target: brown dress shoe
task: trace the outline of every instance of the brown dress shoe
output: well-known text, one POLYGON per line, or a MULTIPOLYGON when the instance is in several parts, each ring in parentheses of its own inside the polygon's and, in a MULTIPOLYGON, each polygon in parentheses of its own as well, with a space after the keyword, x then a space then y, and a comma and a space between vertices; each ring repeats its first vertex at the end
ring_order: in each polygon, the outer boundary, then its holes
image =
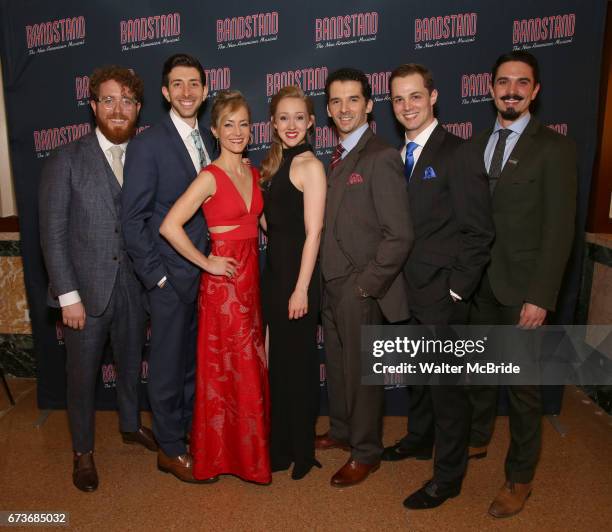
POLYGON ((209 479, 199 480, 193 476, 193 460, 191 455, 187 453, 176 457, 170 457, 164 453, 160 448, 158 454, 157 466, 160 471, 171 474, 183 482, 203 484, 206 483, 213 483, 219 480, 217 476, 209 479))
POLYGON ((365 480, 368 476, 379 468, 380 462, 373 464, 367 464, 358 462, 350 458, 345 465, 331 478, 331 486, 340 488, 353 486, 365 480))
POLYGON ((518 513, 522 510, 527 499, 531 493, 531 483, 514 483, 507 480, 490 506, 488 512, 492 516, 498 518, 510 517, 518 513))
POLYGON ((159 449, 153 433, 149 428, 142 426, 137 431, 133 432, 122 432, 122 439, 124 443, 129 444, 139 444, 143 446, 149 450, 155 452, 159 449))
POLYGON ((350 445, 346 444, 331 438, 328 433, 321 435, 317 435, 315 439, 315 448, 321 450, 326 450, 330 449, 339 448, 346 451, 350 451, 350 445))
POLYGON ((98 478, 93 456, 93 450, 87 453, 79 454, 75 452, 73 456, 73 484, 80 490, 86 492, 92 492, 96 490, 98 486, 98 478))
POLYGON ((487 446, 478 447, 474 447, 470 446, 468 449, 468 459, 476 459, 474 460, 482 459, 486 457, 488 451, 487 446))

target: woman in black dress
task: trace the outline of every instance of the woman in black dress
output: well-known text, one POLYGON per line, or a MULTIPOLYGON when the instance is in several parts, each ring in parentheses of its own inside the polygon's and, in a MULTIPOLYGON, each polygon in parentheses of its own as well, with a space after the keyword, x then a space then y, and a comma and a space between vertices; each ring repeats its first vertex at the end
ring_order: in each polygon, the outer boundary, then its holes
POLYGON ((262 303, 269 334, 269 370, 271 401, 271 424, 270 447, 272 471, 287 470, 293 462, 292 478, 299 479, 305 476, 314 465, 320 467, 314 455, 315 426, 319 404, 319 357, 316 346, 316 331, 319 313, 319 273, 317 260, 325 206, 326 180, 323 166, 315 156, 305 137, 314 124, 314 113, 312 103, 299 87, 289 86, 281 89, 272 99, 270 108, 273 131, 273 143, 261 169, 264 192, 264 209, 268 240, 267 253, 262 285, 262 303))

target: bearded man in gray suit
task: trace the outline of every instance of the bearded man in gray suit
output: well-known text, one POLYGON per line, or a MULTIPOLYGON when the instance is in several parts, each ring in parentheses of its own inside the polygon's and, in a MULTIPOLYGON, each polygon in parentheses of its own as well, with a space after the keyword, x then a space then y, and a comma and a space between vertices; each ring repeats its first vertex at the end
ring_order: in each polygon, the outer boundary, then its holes
POLYGON ((121 197, 125 148, 134 133, 143 93, 143 81, 132 71, 116 65, 95 70, 90 80, 91 105, 97 125, 95 131, 55 152, 43 169, 39 193, 40 230, 41 244, 49 278, 50 305, 61 307, 67 356, 67 406, 74 453, 73 468, 73 483, 80 490, 90 492, 97 489, 98 477, 93 458, 95 414, 95 393, 97 378, 105 345, 109 337, 117 369, 117 398, 120 427, 124 443, 138 443, 154 451, 158 448, 151 430, 140 425, 138 387, 146 317, 142 301, 142 286, 135 276, 131 262, 126 252, 120 222, 121 197))

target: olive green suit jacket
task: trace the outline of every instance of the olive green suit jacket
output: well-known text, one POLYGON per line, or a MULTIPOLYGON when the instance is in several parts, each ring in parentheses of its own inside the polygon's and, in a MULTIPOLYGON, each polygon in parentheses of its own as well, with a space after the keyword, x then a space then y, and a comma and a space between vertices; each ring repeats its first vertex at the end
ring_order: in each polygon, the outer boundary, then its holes
MULTIPOLYGON (((560 287, 573 242, 576 204, 577 182, 576 148, 574 142, 546 127, 532 117, 505 164, 492 197, 492 211, 496 234, 491 253, 491 260, 487 272, 494 295, 504 305, 522 305, 525 301, 551 311, 555 310, 560 287)), ((493 129, 489 129, 474 139, 473 162, 478 171, 486 173, 483 154, 493 129)))

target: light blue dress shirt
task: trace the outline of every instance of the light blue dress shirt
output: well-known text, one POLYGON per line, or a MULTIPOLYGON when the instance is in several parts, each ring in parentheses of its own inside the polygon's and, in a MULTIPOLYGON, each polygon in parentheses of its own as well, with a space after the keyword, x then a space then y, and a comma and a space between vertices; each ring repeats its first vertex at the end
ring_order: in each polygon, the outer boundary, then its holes
MULTIPOLYGON (((509 129, 513 132, 507 137, 502 164, 502 170, 520 137, 527 126, 531 118, 530 112, 528 112, 518 119, 505 129, 509 129)), ((489 138, 487 145, 484 152, 484 161, 487 171, 489 171, 493 154, 498 138, 498 131, 504 127, 496 120, 493 132, 489 138)))
POLYGON ((364 124, 354 131, 348 135, 345 139, 340 142, 345 150, 342 155, 343 160, 348 154, 358 143, 362 136, 370 125, 366 121, 366 124, 364 124))

